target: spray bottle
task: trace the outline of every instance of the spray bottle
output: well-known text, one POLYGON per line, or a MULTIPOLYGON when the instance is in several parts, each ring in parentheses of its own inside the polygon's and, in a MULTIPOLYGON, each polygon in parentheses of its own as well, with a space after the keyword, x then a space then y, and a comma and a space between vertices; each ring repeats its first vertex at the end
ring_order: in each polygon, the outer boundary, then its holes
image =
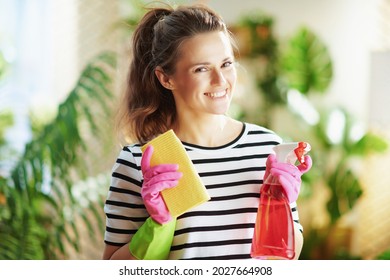
MULTIPOLYGON (((294 227, 290 205, 284 191, 277 178, 270 174, 262 186, 260 193, 260 202, 257 214, 251 250, 251 257, 257 259, 293 259, 295 255, 294 227)), ((289 163, 294 165, 297 159, 300 163, 304 163, 304 155, 311 149, 309 144, 305 142, 295 142, 293 143, 287 143, 278 145, 273 148, 275 152, 277 161, 289 163)))

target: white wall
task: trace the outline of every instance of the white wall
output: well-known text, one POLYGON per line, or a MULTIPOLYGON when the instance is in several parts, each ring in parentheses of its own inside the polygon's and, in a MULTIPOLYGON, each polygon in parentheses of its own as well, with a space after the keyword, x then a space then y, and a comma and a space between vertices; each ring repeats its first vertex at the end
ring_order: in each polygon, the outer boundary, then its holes
POLYGON ((376 128, 387 129, 388 132, 390 128, 390 114, 389 110, 390 102, 390 50, 386 51, 380 51, 372 53, 371 60, 371 68, 370 78, 371 76, 369 106, 370 109, 368 113, 369 118, 369 122, 376 128))

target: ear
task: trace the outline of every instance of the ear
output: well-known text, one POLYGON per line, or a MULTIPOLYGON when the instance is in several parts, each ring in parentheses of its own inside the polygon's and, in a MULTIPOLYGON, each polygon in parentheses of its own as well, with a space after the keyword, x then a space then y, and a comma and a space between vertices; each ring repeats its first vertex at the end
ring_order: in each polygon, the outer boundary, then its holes
POLYGON ((160 66, 158 66, 155 71, 155 74, 160 82, 162 86, 169 90, 173 90, 173 85, 172 85, 170 77, 166 74, 160 66))

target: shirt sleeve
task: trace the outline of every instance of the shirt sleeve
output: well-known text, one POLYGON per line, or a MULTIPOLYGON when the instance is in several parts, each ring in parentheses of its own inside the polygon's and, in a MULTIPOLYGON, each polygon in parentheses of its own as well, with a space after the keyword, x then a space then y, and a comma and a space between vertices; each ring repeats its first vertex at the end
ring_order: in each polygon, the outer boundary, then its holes
POLYGON ((106 244, 117 246, 121 246, 129 242, 133 235, 149 216, 144 205, 140 192, 142 184, 142 174, 140 164, 142 153, 139 146, 125 146, 120 152, 112 169, 111 181, 106 201, 104 206, 104 210, 106 217, 106 226, 104 240, 106 244))

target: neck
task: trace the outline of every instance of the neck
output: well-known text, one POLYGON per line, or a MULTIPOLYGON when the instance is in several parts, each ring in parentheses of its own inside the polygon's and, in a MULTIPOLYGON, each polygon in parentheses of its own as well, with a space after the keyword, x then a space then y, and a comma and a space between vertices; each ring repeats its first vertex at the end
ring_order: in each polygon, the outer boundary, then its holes
POLYGON ((218 147, 233 141, 239 134, 242 128, 242 124, 224 115, 208 115, 208 116, 186 119, 181 118, 176 124, 174 128, 174 131, 181 141, 196 145, 207 147, 218 147))

